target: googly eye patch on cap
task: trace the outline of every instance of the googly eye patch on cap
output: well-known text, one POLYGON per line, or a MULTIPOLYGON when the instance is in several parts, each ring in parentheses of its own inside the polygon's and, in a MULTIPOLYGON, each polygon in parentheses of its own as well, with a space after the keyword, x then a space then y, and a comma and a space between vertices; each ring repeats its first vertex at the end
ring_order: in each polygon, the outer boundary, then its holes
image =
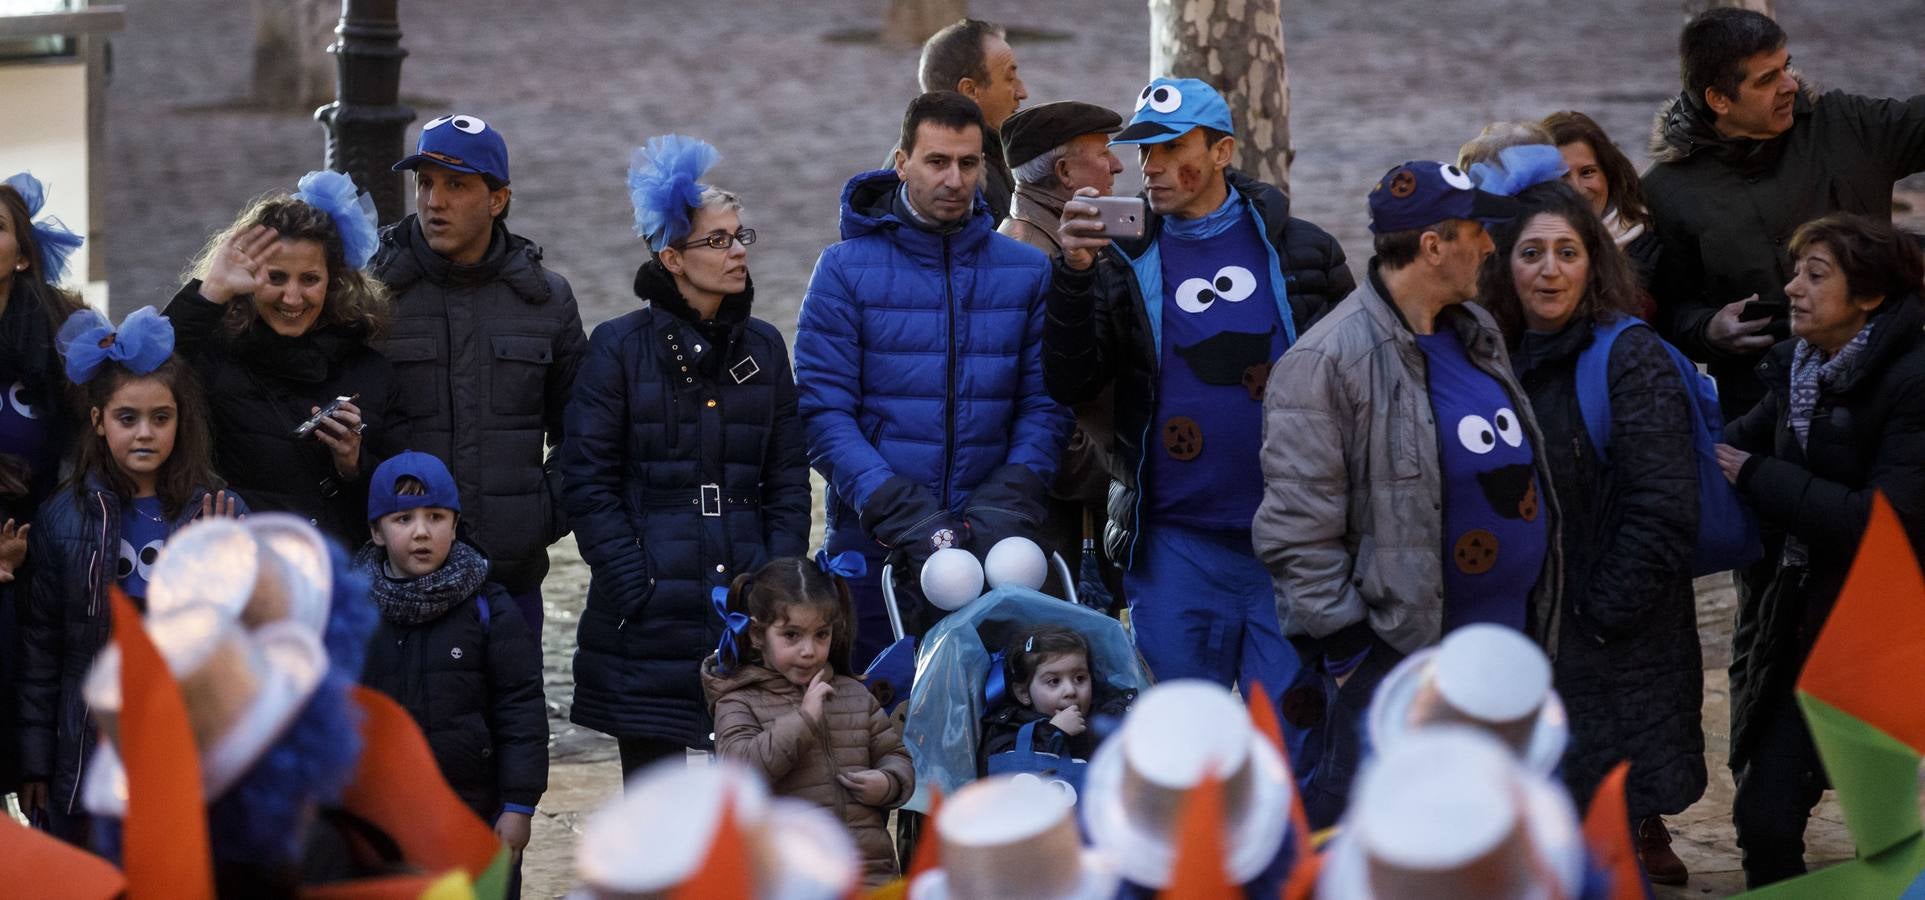
POLYGON ((1176 111, 1182 105, 1182 95, 1175 87, 1165 84, 1152 84, 1145 87, 1140 93, 1134 108, 1139 111, 1147 106, 1156 113, 1167 114, 1176 111))
POLYGON ((1472 190, 1475 185, 1467 174, 1453 165, 1444 164, 1439 166, 1439 174, 1446 183, 1452 187, 1461 190, 1472 190))
POLYGON ((451 124, 458 130, 468 134, 479 134, 487 128, 485 121, 475 117, 464 115, 450 115, 436 118, 427 123, 424 127, 423 131, 435 129, 445 124, 451 124))

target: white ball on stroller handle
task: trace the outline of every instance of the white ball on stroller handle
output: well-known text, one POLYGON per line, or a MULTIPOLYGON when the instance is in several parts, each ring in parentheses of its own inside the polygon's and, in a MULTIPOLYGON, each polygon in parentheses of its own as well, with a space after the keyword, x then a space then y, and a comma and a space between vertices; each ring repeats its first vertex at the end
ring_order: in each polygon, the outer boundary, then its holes
POLYGON ((1033 541, 1025 537, 1013 536, 999 541, 986 554, 983 565, 987 582, 992 589, 1014 584, 1030 590, 1040 590, 1048 574, 1048 561, 1041 548, 1033 541))
POLYGON ((933 553, 923 565, 919 580, 924 595, 933 604, 946 611, 955 611, 983 594, 984 567, 967 549, 946 548, 933 553))

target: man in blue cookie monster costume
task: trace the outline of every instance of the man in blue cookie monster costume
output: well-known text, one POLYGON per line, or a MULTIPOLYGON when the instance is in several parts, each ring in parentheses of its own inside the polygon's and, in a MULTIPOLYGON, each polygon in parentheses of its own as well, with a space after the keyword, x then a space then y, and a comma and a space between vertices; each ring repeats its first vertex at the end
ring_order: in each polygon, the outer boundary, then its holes
POLYGON ((1044 339, 1046 380, 1053 396, 1064 403, 1086 402, 1114 384, 1116 461, 1105 546, 1126 568, 1125 583, 1137 646, 1158 679, 1203 678, 1225 685, 1262 681, 1274 693, 1292 682, 1298 658, 1283 637, 1268 573, 1251 548, 1250 526, 1261 495, 1262 400, 1271 366, 1303 329, 1355 285, 1337 241, 1313 224, 1290 216, 1284 193, 1228 167, 1237 146, 1229 108, 1215 89, 1196 79, 1158 78, 1141 90, 1132 121, 1111 143, 1137 146, 1149 209, 1144 237, 1112 240, 1103 234, 1092 203, 1068 201, 1057 236, 1065 252, 1053 271, 1044 339))

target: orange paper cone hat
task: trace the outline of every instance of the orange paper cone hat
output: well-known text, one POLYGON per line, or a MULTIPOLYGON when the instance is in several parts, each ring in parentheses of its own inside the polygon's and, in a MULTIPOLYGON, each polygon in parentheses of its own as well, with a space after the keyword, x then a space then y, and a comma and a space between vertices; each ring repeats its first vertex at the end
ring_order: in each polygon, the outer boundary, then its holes
POLYGON ((1598 866, 1608 873, 1611 880, 1608 900, 1644 900, 1648 897, 1633 842, 1625 789, 1630 764, 1626 760, 1613 768, 1596 789, 1583 824, 1585 840, 1598 866))
POLYGON ((9 885, 10 895, 25 900, 110 900, 123 896, 127 881, 121 872, 104 859, 43 832, 22 826, 9 816, 0 813, 0 860, 4 860, 9 871, 35 876, 9 885))
MULTIPOLYGON (((1260 680, 1253 680, 1250 685, 1250 695, 1247 701, 1253 726, 1275 747, 1284 760, 1292 785, 1296 784, 1296 778, 1274 702, 1260 680)), ((1296 865, 1301 866, 1314 855, 1312 835, 1300 792, 1292 790, 1290 798, 1290 818, 1296 865)))
POLYGON ((1180 819, 1174 866, 1169 886, 1157 896, 1166 900, 1237 900, 1242 893, 1227 875, 1225 862, 1226 849, 1223 834, 1224 805, 1222 781, 1212 772, 1187 794, 1180 819))
POLYGON ((143 887, 188 900, 213 897, 212 865, 203 795, 199 753, 190 726, 182 693, 163 658, 142 626, 142 616, 116 585, 111 590, 114 641, 120 653, 120 686, 122 702, 118 728, 127 782, 127 815, 123 822, 122 867, 137 899, 143 887))
POLYGON ((935 837, 933 825, 941 808, 943 800, 941 790, 932 785, 929 805, 923 819, 924 829, 922 839, 918 841, 910 866, 904 877, 905 883, 913 882, 916 877, 939 866, 940 862, 939 842, 935 837))
POLYGON ((711 898, 750 898, 756 895, 750 853, 736 817, 735 804, 725 797, 720 805, 720 817, 705 859, 696 873, 671 893, 671 900, 707 900, 711 898))

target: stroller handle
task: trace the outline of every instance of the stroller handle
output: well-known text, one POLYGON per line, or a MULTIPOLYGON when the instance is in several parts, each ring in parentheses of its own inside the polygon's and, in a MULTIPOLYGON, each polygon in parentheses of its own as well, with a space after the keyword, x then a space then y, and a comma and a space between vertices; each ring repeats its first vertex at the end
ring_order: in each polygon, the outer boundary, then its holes
POLYGON ((880 579, 885 608, 894 640, 900 641, 904 637, 905 633, 893 586, 893 564, 886 564, 882 568, 880 579))
POLYGON ((1052 562, 1062 584, 1066 600, 1073 604, 1079 604, 1079 597, 1077 591, 1075 574, 1060 553, 1052 551, 1050 555, 1052 562))

